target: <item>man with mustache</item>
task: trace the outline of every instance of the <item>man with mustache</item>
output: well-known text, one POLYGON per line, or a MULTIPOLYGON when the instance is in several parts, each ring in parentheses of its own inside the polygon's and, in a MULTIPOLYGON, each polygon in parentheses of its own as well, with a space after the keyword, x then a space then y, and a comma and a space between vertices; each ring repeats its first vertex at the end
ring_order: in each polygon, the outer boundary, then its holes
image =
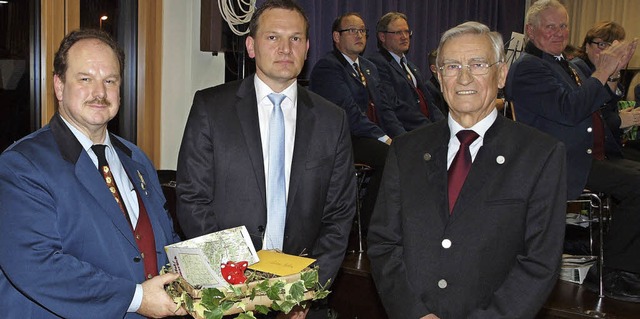
POLYGON ((109 36, 100 30, 74 30, 63 39, 54 59, 54 89, 59 108, 48 125, 9 147, 0 157, 0 304, 3 318, 155 318, 187 314, 164 292, 164 286, 177 278, 177 274, 158 275, 159 270, 167 263, 164 246, 180 240, 174 232, 155 167, 144 153, 133 144, 107 131, 107 123, 117 115, 120 104, 120 89, 124 58, 123 53, 109 36))
POLYGON ((381 86, 385 91, 398 119, 406 130, 408 131, 445 118, 430 93, 423 76, 416 66, 407 59, 406 54, 409 49, 412 33, 409 27, 406 15, 398 12, 389 12, 381 17, 378 21, 376 28, 378 51, 368 57, 377 66, 381 80, 381 86))

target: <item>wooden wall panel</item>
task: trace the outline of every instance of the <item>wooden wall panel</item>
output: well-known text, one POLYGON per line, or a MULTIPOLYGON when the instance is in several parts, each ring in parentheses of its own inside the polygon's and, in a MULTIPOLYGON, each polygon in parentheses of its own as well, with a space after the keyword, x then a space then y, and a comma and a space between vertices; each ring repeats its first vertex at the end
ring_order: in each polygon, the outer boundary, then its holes
POLYGON ((138 77, 137 100, 137 144, 150 158, 157 167, 160 163, 161 148, 161 86, 162 76, 161 72, 162 66, 162 1, 150 0, 138 0, 138 77))

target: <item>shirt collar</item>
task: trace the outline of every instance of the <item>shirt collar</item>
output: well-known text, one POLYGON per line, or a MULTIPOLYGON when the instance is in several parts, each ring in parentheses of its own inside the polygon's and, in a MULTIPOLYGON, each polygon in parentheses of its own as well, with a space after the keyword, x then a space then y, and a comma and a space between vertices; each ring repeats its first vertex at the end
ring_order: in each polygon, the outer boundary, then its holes
POLYGON ((256 91, 256 95, 258 103, 259 103, 269 95, 269 94, 274 93, 284 94, 288 99, 292 101, 294 106, 297 104, 297 80, 295 81, 288 87, 281 92, 275 92, 265 83, 256 75, 254 77, 254 84, 256 91))
MULTIPOLYGON (((393 58, 397 63, 401 65, 401 60, 404 56, 404 54, 401 56, 398 55, 390 51, 388 51, 393 58)), ((406 57, 405 60, 406 62, 406 57)))
MULTIPOLYGON (((80 143, 85 151, 89 152, 88 151, 94 143, 85 135, 79 130, 68 122, 62 115, 60 117, 68 128, 70 129, 73 134, 80 143)), ((105 134, 105 139, 102 144, 106 145, 110 148, 114 148, 111 143, 109 134, 108 129, 105 134)))
POLYGON ((448 123, 451 134, 451 137, 454 137, 459 131, 464 130, 472 130, 476 132, 482 139, 487 131, 495 121, 497 119, 498 113, 497 109, 493 109, 491 113, 470 128, 464 128, 453 119, 449 113, 448 118, 448 123))

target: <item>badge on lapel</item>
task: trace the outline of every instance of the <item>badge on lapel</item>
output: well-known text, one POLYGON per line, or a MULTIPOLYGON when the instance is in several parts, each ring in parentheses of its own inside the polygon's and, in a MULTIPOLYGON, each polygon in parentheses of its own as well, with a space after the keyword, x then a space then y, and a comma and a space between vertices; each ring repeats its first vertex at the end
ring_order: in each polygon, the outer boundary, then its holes
POLYGON ((138 169, 137 174, 140 180, 140 185, 142 190, 144 191, 145 195, 148 195, 146 188, 146 184, 144 179, 142 175, 138 169))

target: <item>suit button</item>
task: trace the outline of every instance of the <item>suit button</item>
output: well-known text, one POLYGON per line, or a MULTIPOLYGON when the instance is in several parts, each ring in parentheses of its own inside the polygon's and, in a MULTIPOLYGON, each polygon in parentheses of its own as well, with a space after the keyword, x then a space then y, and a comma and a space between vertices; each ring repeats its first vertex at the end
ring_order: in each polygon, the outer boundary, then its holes
POLYGON ((593 150, 592 152, 592 149, 587 149, 586 152, 588 154, 592 154, 593 150))
POLYGON ((447 239, 443 239, 441 245, 442 243, 442 247, 446 249, 450 248, 452 244, 451 240, 447 239))
POLYGON ((591 133, 593 131, 592 127, 588 127, 587 130, 587 132, 591 133))
POLYGON ((438 287, 442 289, 446 288, 447 286, 447 281, 443 279, 442 279, 438 281, 438 287))
POLYGON ((141 258, 138 256, 137 256, 133 258, 133 261, 137 263, 141 261, 141 258))
POLYGON ((144 253, 141 253, 141 258, 145 259, 143 258, 145 258, 144 253))
POLYGON ((150 279, 154 276, 152 274, 148 274, 147 277, 149 279, 150 279))
POLYGON ((138 234, 136 234, 136 238, 135 236, 136 240, 140 240, 141 236, 138 234))

